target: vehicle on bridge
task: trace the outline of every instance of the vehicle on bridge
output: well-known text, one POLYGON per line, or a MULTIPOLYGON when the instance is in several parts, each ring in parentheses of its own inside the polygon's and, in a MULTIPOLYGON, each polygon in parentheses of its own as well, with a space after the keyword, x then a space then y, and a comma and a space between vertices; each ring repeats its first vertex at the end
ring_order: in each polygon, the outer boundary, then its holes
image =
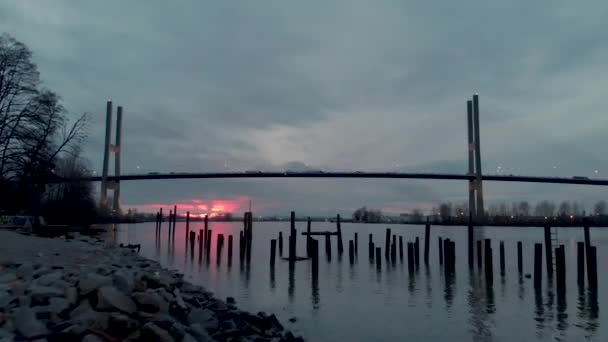
POLYGON ((573 176, 572 179, 579 180, 589 180, 589 177, 583 176, 573 176))

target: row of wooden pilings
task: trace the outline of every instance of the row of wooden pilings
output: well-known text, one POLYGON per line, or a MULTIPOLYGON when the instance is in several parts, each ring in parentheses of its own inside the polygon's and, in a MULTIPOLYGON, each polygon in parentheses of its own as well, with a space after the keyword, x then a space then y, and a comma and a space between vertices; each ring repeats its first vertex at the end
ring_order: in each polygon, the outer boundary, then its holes
MULTIPOLYGON (((584 226, 584 242, 577 242, 577 283, 584 285, 586 272, 589 288, 597 288, 597 247, 590 245, 589 226, 584 226)), ((474 255, 477 248, 477 266, 485 275, 486 284, 491 285, 494 279, 493 249, 491 239, 474 240, 474 226, 470 224, 467 228, 468 242, 468 257, 469 267, 473 268, 475 264, 474 255)), ((544 230, 545 258, 546 262, 547 276, 552 279, 555 269, 557 293, 564 293, 566 286, 566 274, 565 245, 559 245, 554 249, 555 257, 555 266, 553 262, 551 229, 548 225, 544 230)), ((330 236, 337 236, 338 255, 342 255, 343 247, 340 214, 336 219, 336 232, 311 232, 311 222, 309 217, 307 222, 306 243, 307 257, 312 260, 312 272, 318 272, 319 248, 319 241, 311 237, 315 235, 325 236, 325 249, 328 260, 331 260, 332 250, 330 236)), ((448 238, 444 239, 440 236, 438 242, 439 264, 443 266, 445 274, 454 274, 456 270, 456 243, 448 238)), ((387 227, 384 244, 384 258, 389 262, 396 263, 398 254, 401 263, 404 259, 404 246, 403 237, 391 233, 391 229, 387 227)), ((408 271, 412 272, 419 269, 420 261, 420 243, 419 238, 415 237, 414 241, 407 242, 407 257, 408 271)), ((534 248, 534 256, 533 277, 535 288, 540 288, 542 284, 542 243, 535 243, 534 248)), ((289 252, 287 260, 291 263, 305 258, 297 257, 295 240, 297 232, 295 228, 295 213, 291 211, 291 224, 289 240, 289 252)), ((382 247, 376 245, 373 240, 373 235, 369 233, 368 252, 369 260, 379 268, 382 264, 382 247)), ((425 228, 423 260, 426 266, 429 262, 430 234, 431 224, 427 221, 425 228)), ((358 253, 358 234, 354 233, 353 240, 349 240, 349 262, 353 263, 358 253)), ((523 241, 517 241, 517 266, 519 275, 524 277, 523 266, 523 241)), ((499 265, 501 277, 505 275, 505 246, 504 241, 499 241, 499 265)), ((274 266, 277 240, 271 239, 271 265, 274 266)), ((279 252, 282 256, 282 232, 278 232, 279 252)), ((526 274, 527 278, 533 276, 526 274)))
MULTIPOLYGON (((307 230, 301 234, 306 236, 306 257, 297 257, 297 230, 295 226, 295 212, 291 212, 287 260, 292 264, 299 260, 311 259, 313 273, 318 272, 319 254, 319 241, 311 236, 325 236, 325 250, 327 258, 331 261, 332 253, 331 236, 337 236, 337 252, 340 257, 344 252, 340 214, 336 218, 336 232, 312 232, 310 217, 307 221, 307 230)), ((391 229, 387 227, 384 244, 384 258, 389 262, 395 263, 398 255, 400 261, 404 262, 404 247, 406 247, 408 271, 412 272, 419 269, 420 261, 420 241, 418 237, 404 245, 403 237, 391 233, 391 229)), ((597 288, 597 248, 590 243, 589 225, 584 226, 584 241, 577 242, 577 283, 584 286, 586 272, 588 285, 592 288, 597 288)), ((483 271, 487 284, 492 284, 494 276, 492 239, 474 240, 473 225, 468 225, 468 257, 469 267, 473 268, 475 263, 474 256, 477 249, 477 268, 483 271)), ((555 270, 558 294, 566 290, 566 277, 565 246, 561 244, 554 249, 555 259, 552 252, 551 228, 547 226, 544 230, 545 260, 547 277, 552 278, 555 270)), ((250 264, 253 238, 253 218, 251 212, 246 212, 243 221, 243 229, 239 235, 239 258, 250 264)), ((456 249, 455 241, 439 236, 438 241, 439 264, 442 265, 446 274, 455 274, 456 249)), ((204 217, 204 229, 199 229, 198 240, 198 249, 199 261, 204 255, 209 259, 213 234, 209 227, 208 216, 204 217)), ((543 243, 534 243, 533 275, 527 275, 533 277, 535 289, 542 287, 542 273, 543 243)), ((372 234, 369 234, 368 251, 369 260, 378 267, 382 266, 382 247, 375 244, 372 234)), ((283 257, 283 234, 279 232, 278 241, 272 238, 270 249, 270 263, 273 268, 276 262, 277 244, 279 255, 283 257)), ((196 254, 194 250, 197 239, 196 232, 190 230, 190 213, 186 212, 186 245, 190 244, 191 258, 196 254)), ((177 206, 168 215, 168 239, 174 243, 175 229, 177 218, 177 206)), ((425 265, 429 264, 430 233, 431 225, 427 222, 425 226, 423 260, 425 265)), ((349 263, 354 263, 358 253, 358 233, 354 233, 353 239, 348 241, 349 263)), ((505 242, 499 241, 499 261, 501 277, 505 275, 505 242)), ((517 241, 517 265, 519 274, 523 276, 523 243, 517 241)), ((156 239, 159 244, 164 219, 161 208, 156 216, 156 239)), ((217 239, 216 259, 218 264, 224 247, 224 234, 218 234, 217 239)), ((228 264, 232 262, 233 236, 228 234, 228 264)))
MULTIPOLYGON (((210 254, 212 247, 213 231, 209 227, 209 217, 205 214, 204 221, 204 229, 200 229, 198 233, 198 238, 195 231, 190 229, 190 212, 187 212, 185 220, 186 226, 185 242, 187 247, 186 251, 190 253, 191 257, 194 257, 196 242, 198 242, 198 248, 199 262, 204 256, 209 260, 210 254)), ((253 230, 253 221, 251 212, 246 212, 244 216, 244 227, 239 236, 239 254, 240 260, 250 263, 251 257, 253 230)), ((169 213, 169 244, 174 243, 175 229, 177 218, 177 207, 174 205, 174 210, 169 213)), ((158 246, 160 244, 162 229, 162 224, 164 220, 161 208, 156 215, 156 241, 158 246)), ((217 234, 216 249, 216 259, 219 264, 223 250, 225 239, 224 234, 217 234)), ((228 236, 228 263, 230 266, 232 262, 233 246, 233 237, 231 233, 228 236)))

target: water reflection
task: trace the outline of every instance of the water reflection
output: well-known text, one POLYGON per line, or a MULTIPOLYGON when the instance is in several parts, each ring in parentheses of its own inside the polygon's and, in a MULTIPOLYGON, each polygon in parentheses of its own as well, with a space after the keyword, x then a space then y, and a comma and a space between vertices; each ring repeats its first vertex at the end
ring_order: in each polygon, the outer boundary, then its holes
POLYGON ((289 262, 288 279, 288 294, 289 302, 292 303, 294 298, 295 286, 295 262, 289 262))
POLYGON ((490 313, 484 303, 484 292, 482 289, 480 276, 471 269, 469 269, 469 289, 467 297, 467 301, 469 306, 469 313, 470 315, 468 321, 471 327, 470 332, 472 333, 474 341, 492 341, 492 334, 491 327, 489 323, 489 315, 490 313))

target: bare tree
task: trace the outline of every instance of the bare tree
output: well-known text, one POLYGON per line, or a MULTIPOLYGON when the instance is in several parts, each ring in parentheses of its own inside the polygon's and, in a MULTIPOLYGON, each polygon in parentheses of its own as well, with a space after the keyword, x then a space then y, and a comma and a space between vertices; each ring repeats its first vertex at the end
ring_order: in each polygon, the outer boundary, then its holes
POLYGON ((550 217, 554 216, 555 210, 555 204, 552 203, 548 201, 545 200, 538 203, 537 204, 535 208, 535 215, 537 216, 541 216, 550 217))
POLYGON ((450 203, 441 203, 439 207, 439 214, 441 218, 442 221, 447 221, 451 218, 452 214, 452 204, 450 203))
POLYGON ((525 201, 521 201, 518 205, 518 214, 522 216, 529 216, 530 214, 530 205, 529 203, 525 201))
POLYGON ((558 214, 561 216, 567 216, 571 214, 571 207, 569 202, 567 201, 565 201, 561 203, 558 210, 558 214))
POLYGON ((594 206, 594 214, 597 215, 605 215, 606 213, 607 204, 606 201, 602 200, 599 200, 594 206))
POLYGON ((85 136, 85 128, 87 121, 87 116, 83 115, 71 124, 68 123, 65 110, 56 94, 49 90, 40 88, 39 74, 36 66, 32 61, 32 53, 26 46, 8 35, 0 35, 0 178, 5 179, 40 177, 52 170, 55 158, 62 152, 69 152, 79 145, 85 136))

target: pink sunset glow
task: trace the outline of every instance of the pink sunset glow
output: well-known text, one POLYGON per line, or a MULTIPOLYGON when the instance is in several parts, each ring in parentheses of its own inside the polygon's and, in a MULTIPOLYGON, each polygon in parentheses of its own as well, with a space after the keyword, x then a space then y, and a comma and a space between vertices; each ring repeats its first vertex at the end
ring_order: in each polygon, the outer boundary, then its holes
POLYGON ((152 213, 156 212, 161 208, 167 213, 172 210, 174 205, 178 207, 178 216, 186 216, 186 212, 190 212, 190 216, 196 216, 203 217, 208 214, 211 217, 220 216, 226 213, 241 213, 249 210, 250 199, 252 202, 253 210, 260 210, 264 208, 274 207, 279 205, 279 203, 255 200, 247 196, 238 196, 230 199, 202 199, 196 198, 179 200, 173 203, 150 203, 126 205, 126 208, 135 209, 139 212, 143 212, 152 213))

